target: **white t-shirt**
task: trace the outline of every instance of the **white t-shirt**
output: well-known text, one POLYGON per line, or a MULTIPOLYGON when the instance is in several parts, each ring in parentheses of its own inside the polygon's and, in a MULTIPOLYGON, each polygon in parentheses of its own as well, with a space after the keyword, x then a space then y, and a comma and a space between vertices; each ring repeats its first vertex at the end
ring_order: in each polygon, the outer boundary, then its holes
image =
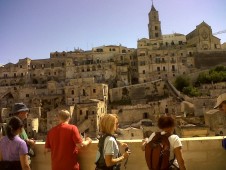
POLYGON ((113 155, 113 158, 117 158, 119 153, 119 148, 117 142, 114 137, 110 136, 107 136, 104 143, 104 147, 103 152, 104 156, 107 155, 113 155))
MULTIPOLYGON (((119 153, 119 148, 117 143, 114 137, 110 136, 107 136, 105 139, 104 143, 103 154, 105 159, 105 155, 113 155, 113 158, 117 158, 119 153)), ((99 158, 100 156, 99 149, 96 156, 96 162, 99 158)))
MULTIPOLYGON (((170 145, 170 159, 171 161, 174 157, 174 153, 173 150, 178 147, 182 147, 182 144, 179 137, 177 135, 173 134, 168 138, 170 145)), ((151 141, 155 135, 155 132, 151 134, 147 141, 147 143, 151 141)), ((176 157, 173 164, 177 166, 178 167, 179 167, 178 163, 176 159, 176 157)), ((166 132, 162 131, 161 133, 162 135, 166 134, 166 132)))

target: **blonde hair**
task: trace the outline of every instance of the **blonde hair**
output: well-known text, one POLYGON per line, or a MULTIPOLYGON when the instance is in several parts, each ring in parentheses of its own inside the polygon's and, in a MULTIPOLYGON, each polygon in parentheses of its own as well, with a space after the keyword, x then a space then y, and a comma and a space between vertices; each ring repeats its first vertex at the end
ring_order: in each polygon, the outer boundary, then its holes
POLYGON ((59 111, 58 112, 58 117, 61 119, 59 120, 66 121, 70 119, 70 114, 68 110, 64 109, 59 111))
POLYGON ((113 135, 114 134, 114 130, 115 124, 118 119, 117 115, 115 114, 105 114, 105 115, 101 117, 100 122, 100 129, 102 133, 109 134, 113 135))

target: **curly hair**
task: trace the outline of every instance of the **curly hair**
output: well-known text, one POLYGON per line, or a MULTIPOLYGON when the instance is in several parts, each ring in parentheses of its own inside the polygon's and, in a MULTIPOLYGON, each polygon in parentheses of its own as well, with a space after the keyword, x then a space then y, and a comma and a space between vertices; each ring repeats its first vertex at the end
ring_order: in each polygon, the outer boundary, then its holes
POLYGON ((164 115, 162 116, 158 119, 158 126, 161 130, 162 129, 168 128, 175 127, 175 122, 173 117, 164 115))

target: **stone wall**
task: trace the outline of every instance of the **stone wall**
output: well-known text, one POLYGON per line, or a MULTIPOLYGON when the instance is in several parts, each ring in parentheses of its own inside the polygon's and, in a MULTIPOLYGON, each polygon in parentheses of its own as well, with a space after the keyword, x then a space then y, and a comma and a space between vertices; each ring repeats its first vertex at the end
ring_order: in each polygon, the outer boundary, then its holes
MULTIPOLYGON (((226 151, 222 148, 221 144, 222 136, 217 137, 202 137, 186 138, 182 138, 183 150, 183 154, 185 161, 187 170, 222 170, 226 169, 225 159, 226 157, 226 151)), ((132 152, 127 164, 126 169, 129 170, 148 170, 145 160, 144 153, 141 149, 141 140, 128 140, 122 142, 126 142, 129 146, 132 152)), ((37 142, 35 149, 36 153, 36 157, 32 158, 32 170, 47 170, 51 169, 51 165, 50 152, 46 155, 43 153, 44 149, 44 142, 37 142)), ((94 165, 97 149, 97 141, 95 141, 86 148, 80 150, 79 157, 80 165, 82 170, 93 170, 95 167, 95 163, 94 165)), ((124 161, 121 167, 121 170, 125 170, 124 161)))
POLYGON ((194 54, 195 63, 195 67, 198 68, 209 68, 213 67, 217 65, 225 65, 226 61, 226 51, 224 50, 225 51, 221 50, 223 51, 205 51, 199 52, 194 54))

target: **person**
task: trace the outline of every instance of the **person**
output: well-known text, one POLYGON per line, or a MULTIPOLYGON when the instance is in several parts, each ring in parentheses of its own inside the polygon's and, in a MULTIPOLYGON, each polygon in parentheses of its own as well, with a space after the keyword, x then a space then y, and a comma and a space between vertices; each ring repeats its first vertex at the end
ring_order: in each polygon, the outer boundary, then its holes
POLYGON ((103 142, 103 152, 102 152, 106 166, 105 168, 99 166, 98 163, 99 160, 101 156, 100 150, 97 151, 96 164, 97 165, 95 170, 113 170, 115 166, 116 167, 118 168, 117 170, 121 169, 120 168, 120 163, 121 165, 122 161, 128 159, 130 152, 129 150, 125 150, 125 151, 120 157, 119 145, 126 148, 129 146, 126 143, 118 142, 114 136, 115 133, 118 128, 119 123, 118 121, 118 117, 114 114, 105 114, 102 118, 101 116, 100 124, 100 128, 102 135, 102 136, 99 141, 99 143, 104 136, 105 136, 105 138, 103 142))
POLYGON ((28 159, 28 149, 25 141, 20 138, 19 135, 22 131, 23 127, 23 122, 17 117, 15 116, 11 118, 9 122, 6 126, 6 135, 5 137, 4 135, 0 141, 0 168, 1 170, 5 170, 6 168, 2 167, 6 165, 9 167, 9 169, 13 169, 20 170, 20 169, 25 170, 30 170, 28 159))
POLYGON ((226 93, 222 93, 224 94, 219 95, 217 99, 217 101, 214 107, 214 109, 218 109, 224 113, 226 114, 226 93))
POLYGON ((169 114, 169 110, 167 105, 166 104, 165 110, 165 114, 168 115, 169 114))
POLYGON ((85 140, 82 140, 78 128, 74 125, 69 124, 70 116, 70 114, 68 110, 61 110, 57 112, 57 117, 59 121, 58 125, 49 130, 45 144, 45 152, 43 153, 51 152, 51 158, 52 170, 80 170, 79 165, 77 157, 78 155, 78 149, 82 147, 86 146, 92 142, 92 140, 88 137, 85 138, 85 140))
MULTIPOLYGON (((186 170, 184 161, 182 153, 182 144, 179 137, 177 135, 173 134, 175 126, 175 122, 173 118, 171 116, 163 115, 158 119, 158 126, 160 130, 161 128, 161 135, 163 135, 167 133, 171 135, 168 138, 170 145, 170 160, 173 160, 173 159, 175 155, 175 160, 174 158, 173 165, 174 165, 181 170, 186 170)), ((142 144, 142 150, 146 150, 145 149, 146 144, 152 140, 155 135, 155 132, 151 134, 149 138, 144 140, 144 141, 142 144)))
MULTIPOLYGON (((13 115, 18 117, 19 118, 23 121, 26 119, 27 119, 29 111, 29 108, 23 103, 15 103, 13 107, 12 112, 13 115)), ((30 150, 30 148, 32 148, 35 144, 35 140, 33 139, 29 139, 26 132, 24 128, 22 128, 22 133, 19 135, 21 139, 23 139, 27 144, 29 148, 29 153, 30 152, 33 152, 33 150, 30 150)), ((30 153, 32 154, 34 153, 30 153)))

